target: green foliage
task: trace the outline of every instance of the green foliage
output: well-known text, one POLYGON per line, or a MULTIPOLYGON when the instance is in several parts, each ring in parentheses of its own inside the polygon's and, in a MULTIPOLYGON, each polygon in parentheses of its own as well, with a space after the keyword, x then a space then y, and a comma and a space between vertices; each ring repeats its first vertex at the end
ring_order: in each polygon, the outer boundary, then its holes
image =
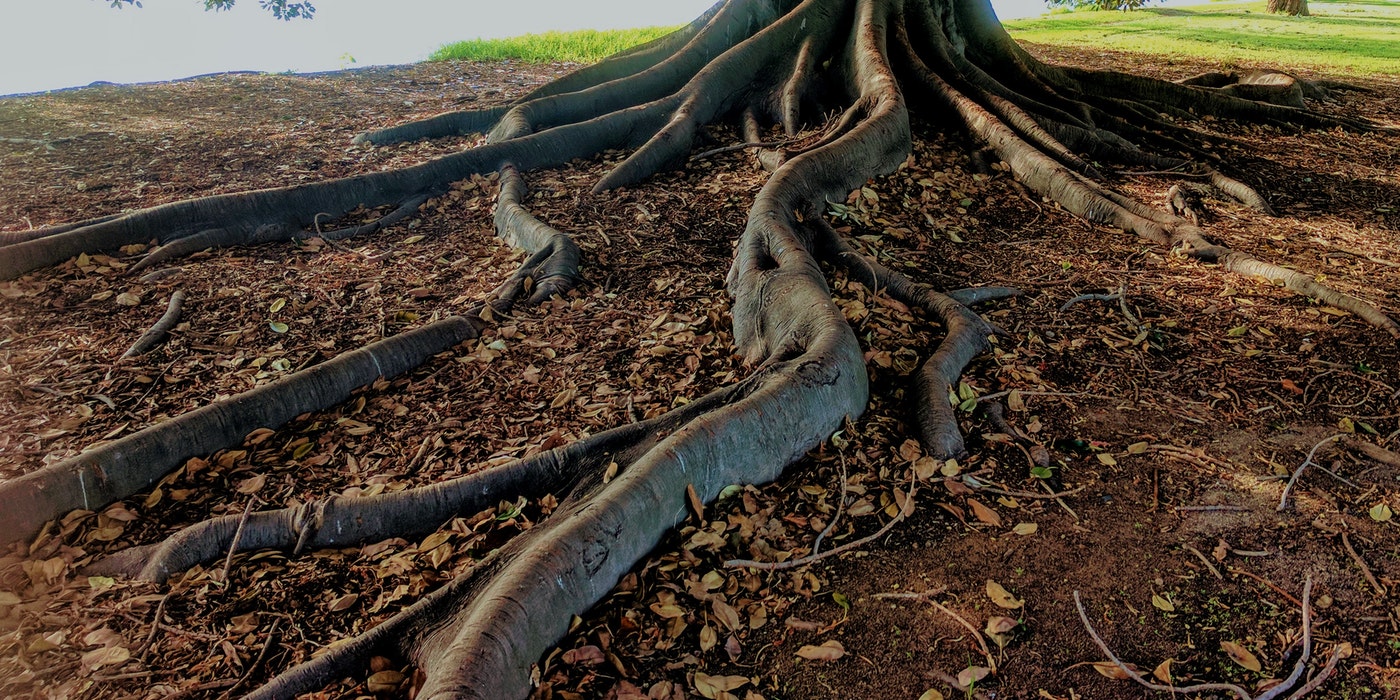
MULTIPOLYGON (((315 8, 310 1, 277 0, 258 0, 260 7, 270 12, 279 19, 288 20, 299 18, 310 19, 314 14, 315 8)), ((232 8, 237 0, 203 0, 206 10, 218 11, 232 8)), ((139 8, 143 3, 139 0, 108 0, 112 7, 117 8, 132 5, 139 8)))
POLYGON ((1124 11, 1140 9, 1154 0, 1046 0, 1046 4, 1051 7, 1078 10, 1098 10, 1102 11, 1117 10, 1124 11))
POLYGON ((1400 0, 1310 0, 1311 18, 1268 14, 1264 2, 1216 3, 1184 7, 1146 8, 1134 13, 1090 11, 1056 14, 1034 19, 1005 21, 1004 25, 1016 40, 1045 44, 1078 47, 1092 46, 1147 54, 1203 58, 1228 66, 1281 66, 1360 74, 1400 74, 1400 0))
POLYGON ((476 61, 514 59, 530 62, 548 62, 563 61, 584 63, 597 61, 612 54, 661 37, 674 31, 678 27, 650 27, 637 29, 600 31, 594 30, 533 34, 501 39, 477 39, 444 45, 428 57, 431 61, 454 60, 469 60, 476 61))

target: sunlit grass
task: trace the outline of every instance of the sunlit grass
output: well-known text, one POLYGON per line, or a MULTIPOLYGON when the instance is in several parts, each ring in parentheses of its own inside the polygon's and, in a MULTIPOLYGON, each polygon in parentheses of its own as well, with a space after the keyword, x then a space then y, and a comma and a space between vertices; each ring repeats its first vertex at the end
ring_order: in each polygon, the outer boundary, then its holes
POLYGON ((1131 12, 1073 12, 1004 23, 1017 40, 1081 48, 1100 47, 1152 54, 1214 59, 1226 63, 1241 61, 1286 67, 1304 67, 1333 72, 1400 74, 1400 0, 1309 0, 1310 18, 1267 14, 1264 2, 1219 2, 1187 7, 1149 8, 1131 12))
POLYGON ((541 63, 552 62, 568 62, 591 63, 618 52, 658 38, 674 31, 679 27, 648 27, 635 29, 601 31, 593 30, 531 34, 501 39, 479 39, 457 42, 442 46, 428 58, 433 61, 450 60, 484 61, 510 59, 541 63))

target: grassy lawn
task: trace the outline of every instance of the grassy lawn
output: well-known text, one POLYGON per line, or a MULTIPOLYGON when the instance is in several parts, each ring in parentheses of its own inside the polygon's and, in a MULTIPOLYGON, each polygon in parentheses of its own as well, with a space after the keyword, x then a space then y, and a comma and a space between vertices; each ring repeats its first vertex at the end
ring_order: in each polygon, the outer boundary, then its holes
POLYGON ((1224 62, 1243 61, 1266 63, 1283 67, 1310 67, 1331 72, 1400 74, 1400 0, 1309 0, 1312 17, 1292 17, 1267 14, 1264 2, 1220 2, 1187 7, 1142 9, 1134 12, 1075 12, 1004 23, 1017 40, 1056 45, 1093 46, 1146 53, 1210 58, 1224 62))
POLYGON ((648 27, 635 29, 601 31, 587 30, 568 32, 550 32, 499 39, 477 39, 444 45, 430 56, 428 60, 471 60, 475 61, 513 59, 531 62, 594 62, 614 53, 656 39, 675 30, 679 27, 648 27))

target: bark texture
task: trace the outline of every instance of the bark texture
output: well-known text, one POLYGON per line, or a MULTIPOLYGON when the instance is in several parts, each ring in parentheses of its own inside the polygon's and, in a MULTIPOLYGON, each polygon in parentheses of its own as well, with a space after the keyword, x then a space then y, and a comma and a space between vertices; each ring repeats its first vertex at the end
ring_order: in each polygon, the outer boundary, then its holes
POLYGON ((470 132, 485 132, 486 144, 417 166, 315 184, 197 199, 1 240, 0 277, 14 277, 77 255, 157 239, 162 245, 135 267, 146 269, 199 249, 291 238, 312 229, 331 238, 367 233, 411 213, 458 178, 499 172, 498 233, 529 253, 521 269, 469 313, 381 343, 306 372, 307 388, 266 387, 221 405, 208 407, 3 487, 2 495, 42 504, 0 514, 0 533, 23 538, 51 517, 133 494, 185 458, 234 443, 247 432, 344 399, 354 386, 397 373, 476 333, 477 324, 520 300, 541 301, 570 290, 586 261, 567 234, 534 217, 525 207, 527 172, 618 148, 632 151, 594 189, 624 187, 689 161, 703 125, 736 122, 771 176, 751 205, 727 278, 737 350, 754 369, 750 377, 668 413, 465 478, 374 498, 334 499, 248 517, 213 520, 112 558, 102 568, 156 581, 234 550, 335 546, 432 531, 445 520, 506 497, 555 494, 561 503, 549 518, 390 620, 273 679, 249 697, 290 698, 360 669, 376 654, 408 658, 423 672, 417 698, 519 698, 529 693, 531 664, 687 513, 687 488, 708 502, 730 483, 765 483, 866 407, 869 389, 860 343, 831 298, 826 270, 837 270, 937 319, 947 334, 913 379, 914 421, 929 454, 946 459, 966 451, 949 395, 962 371, 997 330, 969 307, 1017 293, 1005 288, 943 291, 862 255, 823 219, 827 203, 902 165, 911 152, 911 108, 930 123, 966 131, 1030 190, 1089 221, 1116 227, 1224 270, 1268 279, 1352 313, 1394 336, 1400 328, 1374 305, 1319 284, 1312 276, 1212 243, 1184 206, 1175 213, 1127 198, 1110 187, 1104 170, 1119 165, 1187 173, 1269 216, 1264 197, 1215 158, 1191 122, 1203 115, 1292 127, 1371 129, 1370 123, 1325 115, 1307 108, 1313 87, 1283 73, 1209 74, 1178 82, 1050 66, 1028 54, 1005 33, 987 0, 725 0, 681 31, 550 83, 510 105, 437 117, 365 134, 358 140, 374 144, 470 132), (360 206, 389 210, 379 222, 324 231, 323 226, 360 206))

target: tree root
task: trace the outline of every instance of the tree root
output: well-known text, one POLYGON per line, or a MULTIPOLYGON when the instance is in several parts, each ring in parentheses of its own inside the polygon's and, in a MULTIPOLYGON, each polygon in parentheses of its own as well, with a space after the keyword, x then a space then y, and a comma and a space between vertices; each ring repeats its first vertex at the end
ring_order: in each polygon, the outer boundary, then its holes
POLYGON ((1230 271, 1266 277, 1399 335, 1400 327, 1370 304, 1342 294, 1301 273, 1210 243, 1193 223, 1115 193, 1094 160, 1189 173, 1262 212, 1269 206, 1251 186, 1220 171, 1207 143, 1227 140, 1174 123, 1200 113, 1287 127, 1374 128, 1366 122, 1245 98, 1247 91, 1045 66, 1009 40, 985 0, 728 0, 675 35, 565 77, 509 105, 448 115, 364 135, 361 142, 379 143, 486 130, 486 144, 409 168, 308 185, 197 199, 0 239, 0 278, 12 278, 78 254, 161 241, 134 271, 208 247, 284 240, 312 230, 330 239, 373 232, 416 211, 424 200, 469 175, 499 172, 501 188, 495 219, 499 236, 528 253, 519 270, 467 313, 373 345, 278 382, 170 421, 0 487, 0 498, 25 506, 0 513, 0 537, 24 538, 48 518, 131 495, 183 460, 233 443, 251 431, 342 400, 355 387, 404 370, 477 333, 481 320, 524 299, 539 302, 577 285, 581 252, 570 238, 527 212, 524 173, 615 149, 636 149, 595 185, 595 190, 627 186, 690 161, 700 127, 725 119, 739 119, 745 143, 764 143, 763 130, 777 124, 789 135, 834 113, 831 129, 795 152, 761 151, 759 161, 773 173, 755 197, 727 275, 736 350, 754 370, 748 378, 654 418, 623 426, 486 472, 394 494, 325 500, 297 508, 251 513, 245 522, 226 517, 193 526, 156 545, 119 554, 100 566, 158 581, 229 552, 271 547, 292 550, 419 534, 508 496, 563 496, 551 516, 480 561, 477 566, 388 620, 254 690, 250 698, 283 698, 317 690, 381 654, 405 657, 422 671, 421 699, 523 697, 529 690, 531 663, 687 513, 687 490, 708 502, 730 483, 765 483, 867 406, 869 387, 860 343, 833 300, 820 262, 939 321, 947 335, 915 374, 915 423, 928 455, 947 458, 967 451, 948 394, 997 329, 968 307, 1017 292, 993 286, 941 293, 861 254, 820 218, 826 204, 901 166, 913 149, 907 91, 988 146, 1025 188, 1090 221, 1109 224, 1230 271), (321 232, 322 226, 361 208, 393 210, 379 221, 321 232))
POLYGON ((179 321, 187 294, 181 290, 177 290, 171 296, 167 309, 154 325, 139 337, 128 350, 121 355, 121 359, 138 356, 148 352, 164 340, 167 335, 179 321))
POLYGON ((12 505, 0 510, 0 545, 30 538, 45 522, 76 509, 94 510, 149 487, 185 460, 236 444, 256 428, 280 426, 300 414, 327 408, 348 399, 352 391, 383 377, 393 377, 422 363, 428 358, 478 334, 478 326, 466 318, 453 317, 377 342, 287 377, 152 426, 69 459, 0 484, 0 501, 12 505))

